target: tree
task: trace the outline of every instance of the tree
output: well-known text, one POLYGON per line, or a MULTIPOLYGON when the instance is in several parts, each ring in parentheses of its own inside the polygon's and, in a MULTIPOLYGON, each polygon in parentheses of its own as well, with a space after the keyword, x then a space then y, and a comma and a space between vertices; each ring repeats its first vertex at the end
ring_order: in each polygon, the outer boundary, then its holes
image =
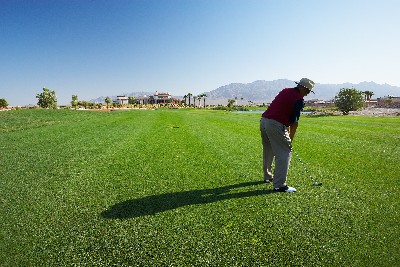
POLYGON ((50 108, 55 109, 57 106, 57 99, 54 90, 46 89, 48 88, 43 88, 43 92, 39 94, 38 93, 36 97, 38 100, 38 105, 42 108, 50 108))
POLYGON ((188 93, 187 96, 189 100, 189 103, 188 104, 190 108, 191 101, 191 97, 193 94, 192 93, 188 93))
POLYGON ((237 101, 233 99, 228 99, 228 106, 227 104, 228 108, 232 108, 233 107, 235 102, 237 101))
POLYGON ((0 108, 7 108, 8 104, 6 100, 3 98, 1 99, 0 100, 0 108))
POLYGON ((83 106, 86 110, 88 108, 89 104, 87 101, 83 101, 79 102, 81 106, 83 106))
POLYGON ((107 110, 109 107, 109 103, 110 105, 111 101, 110 97, 106 97, 105 100, 106 106, 107 104, 107 110))
POLYGON ((132 104, 130 105, 136 104, 136 99, 134 97, 130 96, 129 98, 128 96, 128 104, 132 104))
POLYGON ((354 111, 360 109, 364 106, 363 96, 363 92, 359 91, 354 88, 341 88, 339 92, 335 97, 335 104, 339 110, 344 114, 342 115, 348 115, 350 111, 354 111))
POLYGON ((76 95, 72 95, 72 97, 71 106, 75 108, 76 109, 78 102, 78 96, 76 95))
POLYGON ((391 105, 393 103, 392 96, 391 96, 387 95, 389 96, 384 97, 384 101, 385 105, 391 105))
POLYGON ((187 98, 189 96, 185 95, 183 96, 184 102, 184 106, 186 106, 187 98))
POLYGON ((369 101, 374 94, 372 91, 366 91, 362 93, 365 95, 365 101, 369 101))
POLYGON ((206 107, 206 97, 208 96, 204 93, 199 96, 203 98, 203 103, 205 109, 206 107))
POLYGON ((206 105, 206 99, 207 95, 204 93, 201 94, 197 96, 199 101, 199 108, 200 106, 200 102, 203 97, 203 104, 205 109, 206 105))

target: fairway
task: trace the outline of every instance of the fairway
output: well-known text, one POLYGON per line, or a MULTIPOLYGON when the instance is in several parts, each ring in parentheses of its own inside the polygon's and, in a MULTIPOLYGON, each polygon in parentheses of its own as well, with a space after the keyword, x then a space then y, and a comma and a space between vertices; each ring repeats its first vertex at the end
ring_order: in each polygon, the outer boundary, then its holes
POLYGON ((177 110, 158 109, 104 112, 64 110, 21 110, 0 112, 0 266, 396 266, 400 261, 400 182, 400 117, 383 117, 379 118, 342 116, 301 117, 294 143, 294 147, 315 179, 324 184, 320 187, 312 186, 312 182, 297 159, 293 155, 287 183, 298 189, 295 194, 273 193, 271 184, 263 184, 260 134, 259 129, 260 114, 187 109, 177 110))

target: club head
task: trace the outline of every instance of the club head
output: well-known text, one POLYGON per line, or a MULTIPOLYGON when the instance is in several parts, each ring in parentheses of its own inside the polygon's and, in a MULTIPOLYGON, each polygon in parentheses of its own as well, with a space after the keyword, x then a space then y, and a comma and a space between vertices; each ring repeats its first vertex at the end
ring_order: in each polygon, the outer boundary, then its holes
POLYGON ((313 183, 314 186, 322 186, 322 183, 319 183, 315 181, 313 183))

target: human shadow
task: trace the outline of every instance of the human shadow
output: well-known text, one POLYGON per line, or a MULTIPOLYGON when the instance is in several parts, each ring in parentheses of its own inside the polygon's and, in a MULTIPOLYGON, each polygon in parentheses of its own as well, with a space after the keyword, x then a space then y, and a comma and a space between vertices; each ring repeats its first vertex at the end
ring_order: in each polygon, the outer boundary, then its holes
POLYGON ((108 219, 127 219, 139 217, 147 215, 153 215, 162 212, 175 209, 180 207, 198 204, 202 204, 211 203, 228 199, 241 198, 269 194, 273 192, 273 190, 265 189, 252 190, 236 192, 232 192, 231 190, 245 187, 258 185, 263 183, 261 180, 256 182, 247 182, 216 188, 185 191, 148 196, 141 198, 127 200, 116 204, 112 206, 107 210, 101 213, 101 216, 108 219))

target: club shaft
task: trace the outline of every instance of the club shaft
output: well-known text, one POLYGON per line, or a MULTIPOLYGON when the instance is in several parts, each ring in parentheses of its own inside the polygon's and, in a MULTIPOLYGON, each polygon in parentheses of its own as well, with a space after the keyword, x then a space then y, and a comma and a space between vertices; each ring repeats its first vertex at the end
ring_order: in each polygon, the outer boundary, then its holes
POLYGON ((311 175, 307 168, 305 164, 300 157, 296 151, 292 148, 292 150, 295 154, 298 159, 304 168, 304 169, 308 176, 312 179, 313 183, 317 183, 316 182, 311 175))

